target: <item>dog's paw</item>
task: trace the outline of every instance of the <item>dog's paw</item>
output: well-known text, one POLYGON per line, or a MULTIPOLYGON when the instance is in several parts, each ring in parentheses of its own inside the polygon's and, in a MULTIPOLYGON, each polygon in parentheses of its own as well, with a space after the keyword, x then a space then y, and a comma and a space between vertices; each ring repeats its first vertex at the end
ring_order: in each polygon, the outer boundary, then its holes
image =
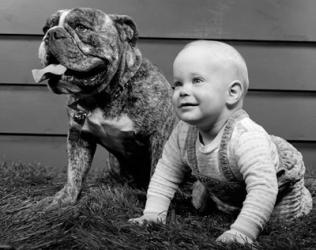
POLYGON ((37 206, 42 209, 46 211, 52 210, 65 207, 70 205, 74 205, 76 203, 77 199, 77 193, 75 189, 73 189, 66 185, 63 189, 62 189, 54 196, 48 197, 43 199, 38 202, 37 206))

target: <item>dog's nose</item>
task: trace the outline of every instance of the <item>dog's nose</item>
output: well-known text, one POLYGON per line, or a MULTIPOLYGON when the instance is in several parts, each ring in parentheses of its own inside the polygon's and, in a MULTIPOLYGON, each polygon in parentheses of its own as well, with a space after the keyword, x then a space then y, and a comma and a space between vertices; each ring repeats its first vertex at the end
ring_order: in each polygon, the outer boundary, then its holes
POLYGON ((63 39, 66 38, 65 32, 64 32, 60 29, 54 29, 50 30, 47 34, 47 38, 55 39, 55 40, 59 39, 63 39))

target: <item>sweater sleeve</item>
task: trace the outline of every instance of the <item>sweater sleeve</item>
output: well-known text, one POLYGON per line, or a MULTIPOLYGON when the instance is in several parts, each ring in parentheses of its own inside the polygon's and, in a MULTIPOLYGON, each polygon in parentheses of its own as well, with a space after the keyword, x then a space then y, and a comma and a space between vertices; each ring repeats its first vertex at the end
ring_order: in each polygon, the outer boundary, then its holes
POLYGON ((144 214, 148 213, 167 214, 168 209, 172 198, 173 198, 174 194, 183 178, 185 170, 185 166, 184 162, 182 158, 181 151, 179 143, 179 136, 186 136, 181 128, 183 124, 179 123, 174 129, 164 147, 161 159, 158 162, 156 168, 152 177, 150 181, 149 187, 147 193, 147 199, 144 211, 144 214))
POLYGON ((237 139, 237 143, 233 147, 233 154, 236 160, 237 166, 245 182, 247 194, 240 213, 235 221, 231 226, 231 228, 242 232, 254 241, 270 217, 275 204, 278 191, 275 163, 273 159, 273 148, 267 134, 263 132, 253 131, 249 132, 245 132, 237 139))

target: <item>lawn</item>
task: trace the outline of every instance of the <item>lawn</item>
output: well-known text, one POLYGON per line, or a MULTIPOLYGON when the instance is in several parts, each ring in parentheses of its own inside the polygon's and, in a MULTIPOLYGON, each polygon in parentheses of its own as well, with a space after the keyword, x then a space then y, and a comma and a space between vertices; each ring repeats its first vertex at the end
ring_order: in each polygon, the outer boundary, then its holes
MULTIPOLYGON (((47 168, 39 165, 6 163, 2 162, 0 166, 0 245, 0 249, 9 249, 9 247, 17 249, 160 249, 252 249, 248 246, 232 245, 228 247, 214 243, 216 237, 226 230, 235 218, 214 211, 210 214, 199 214, 191 208, 189 196, 177 194, 169 213, 167 225, 149 225, 141 227, 127 222, 129 218, 141 215, 145 200, 145 191, 137 190, 121 184, 110 183, 98 173, 91 173, 80 199, 76 205, 50 211, 46 211, 36 205, 39 200, 55 193, 62 187, 66 178, 65 174, 56 174, 47 168)), ((310 215, 287 224, 268 224, 258 239, 257 249, 316 249, 316 211, 315 207, 310 215)), ((308 179, 308 186, 312 191, 314 198, 316 194, 316 187, 312 179, 308 179)))

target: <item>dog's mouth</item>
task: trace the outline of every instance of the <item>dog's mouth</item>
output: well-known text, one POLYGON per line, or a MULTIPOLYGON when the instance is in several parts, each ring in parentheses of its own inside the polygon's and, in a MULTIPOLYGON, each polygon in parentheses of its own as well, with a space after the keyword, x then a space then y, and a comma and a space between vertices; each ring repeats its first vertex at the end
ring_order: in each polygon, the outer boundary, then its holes
POLYGON ((32 70, 33 77, 36 83, 39 83, 48 80, 49 85, 54 86, 58 85, 65 86, 69 89, 69 88, 73 89, 73 92, 80 92, 81 90, 88 91, 92 89, 102 81, 107 72, 106 61, 102 64, 100 63, 94 66, 92 66, 90 70, 86 71, 81 71, 75 70, 68 68, 61 64, 57 61, 52 61, 45 67, 41 69, 36 69, 32 70))
POLYGON ((61 80, 67 80, 71 82, 76 79, 81 80, 90 80, 91 82, 91 78, 95 78, 98 75, 105 72, 106 70, 106 66, 104 65, 100 65, 95 67, 88 71, 78 71, 67 68, 64 65, 60 64, 54 64, 52 63, 41 69, 36 69, 32 70, 33 77, 36 83, 39 83, 43 81, 48 80, 52 78, 64 78, 61 80))
POLYGON ((85 72, 68 69, 65 71, 60 80, 65 81, 76 84, 80 83, 81 85, 86 86, 92 85, 96 85, 100 77, 106 74, 106 66, 104 65, 98 65, 90 70, 85 72))

